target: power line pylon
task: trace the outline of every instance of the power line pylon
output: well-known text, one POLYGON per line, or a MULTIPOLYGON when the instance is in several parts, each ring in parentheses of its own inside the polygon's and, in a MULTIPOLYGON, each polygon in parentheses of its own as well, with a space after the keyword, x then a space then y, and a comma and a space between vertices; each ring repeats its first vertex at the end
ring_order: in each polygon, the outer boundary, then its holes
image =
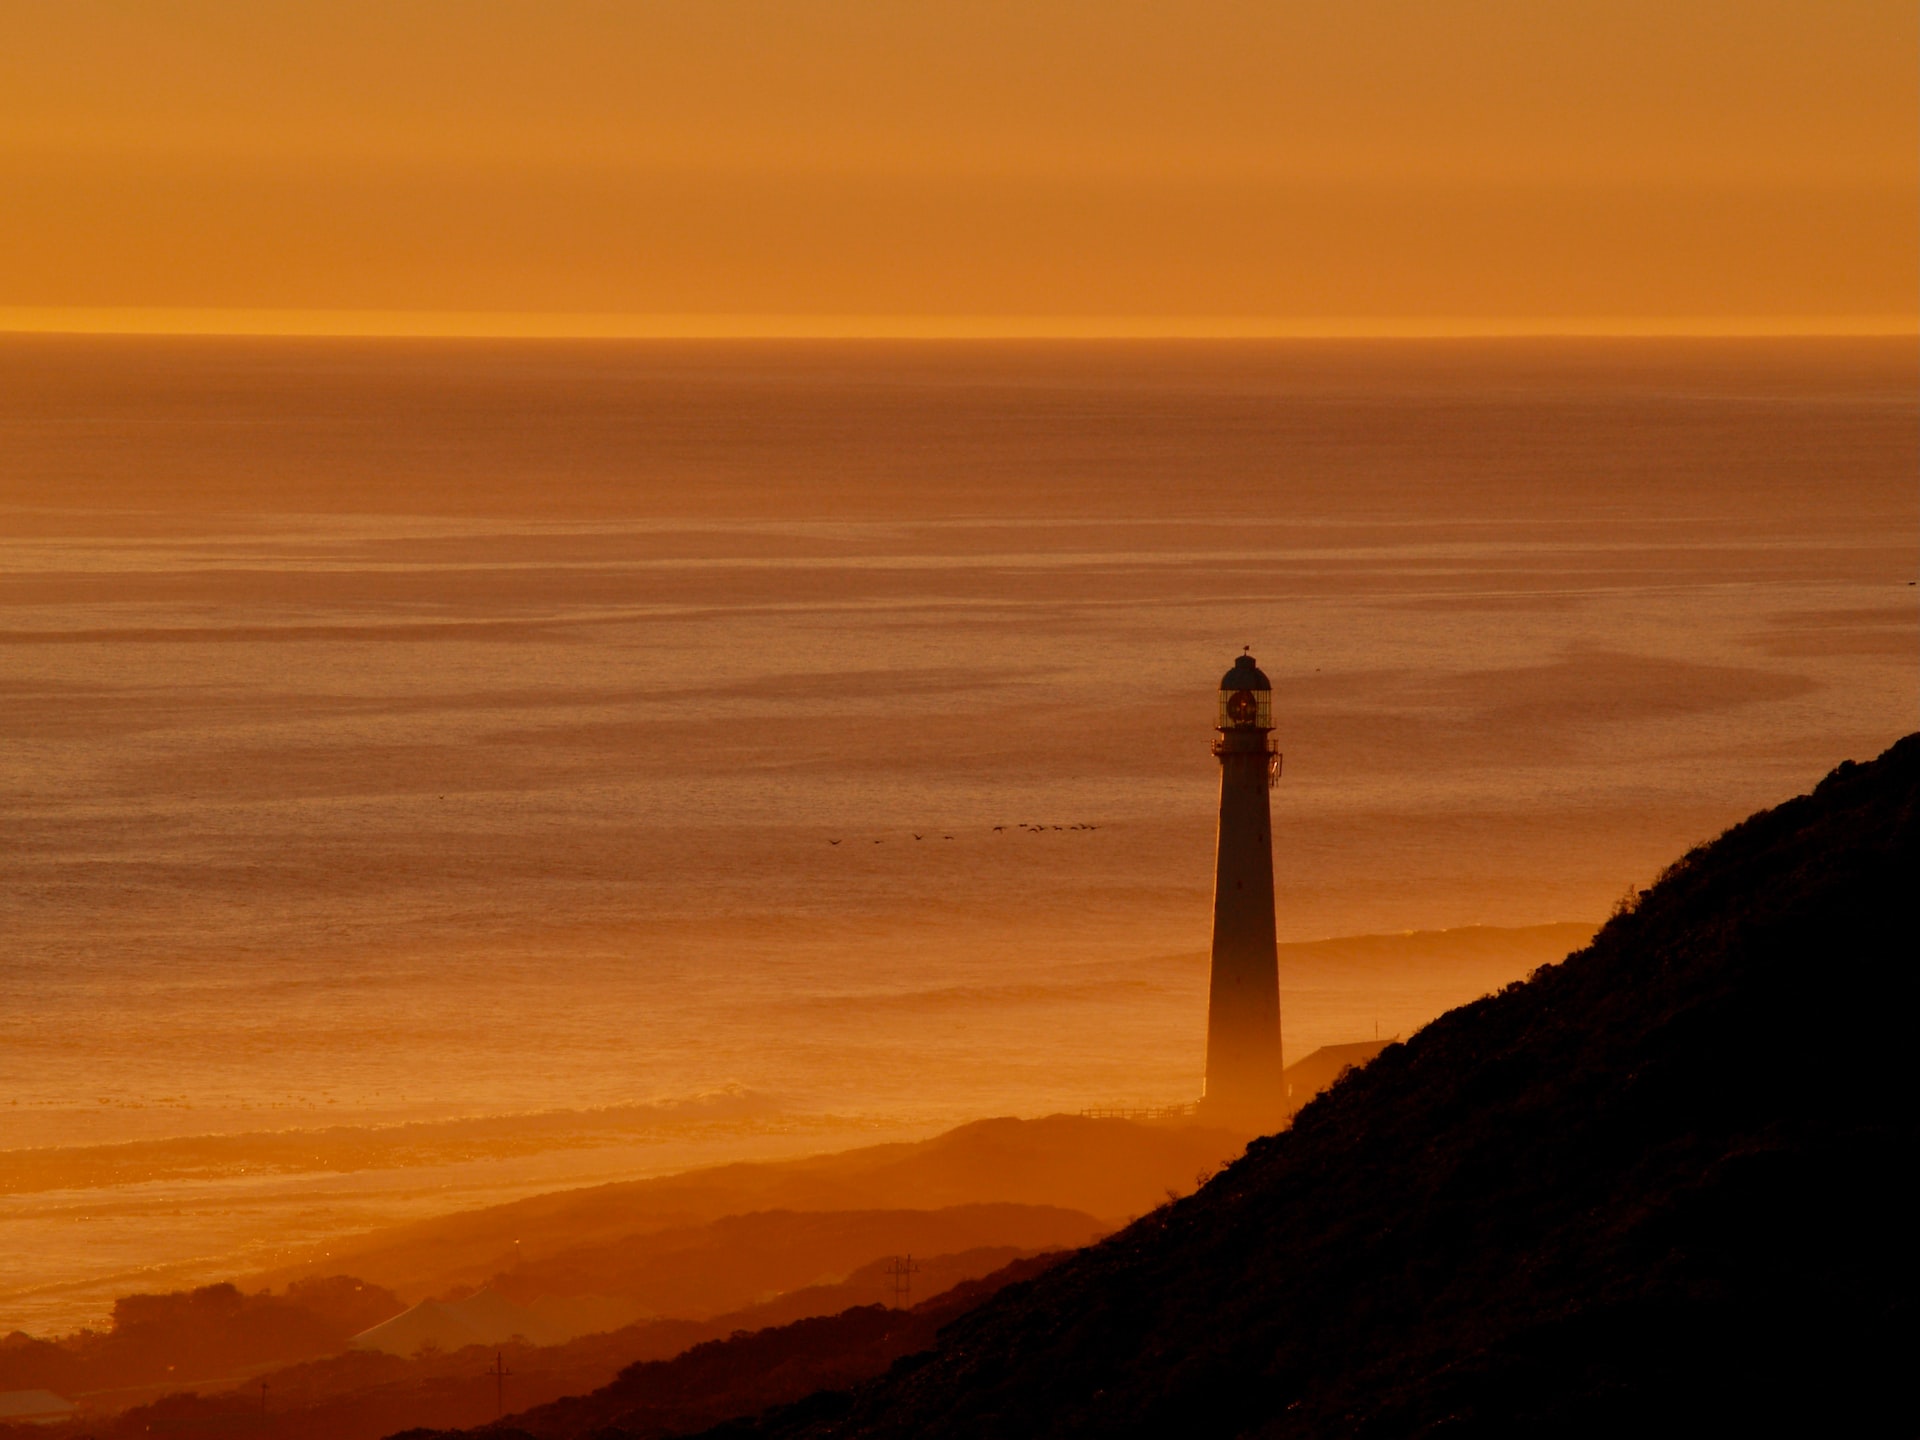
POLYGON ((911 1293, 911 1276, 922 1269, 910 1254, 897 1256, 888 1261, 885 1272, 892 1279, 893 1297, 895 1308, 903 1308, 911 1293))

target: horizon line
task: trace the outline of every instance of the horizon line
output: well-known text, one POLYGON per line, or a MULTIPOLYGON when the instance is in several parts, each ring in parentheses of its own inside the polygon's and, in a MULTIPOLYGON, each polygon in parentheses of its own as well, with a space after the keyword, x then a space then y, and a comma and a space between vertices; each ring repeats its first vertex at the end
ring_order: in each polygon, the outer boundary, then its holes
POLYGON ((222 308, 216 307, 0 307, 0 333, 46 335, 474 339, 977 339, 1396 339, 1611 338, 1920 338, 1920 315, 1890 314, 1754 316, 1249 316, 1207 315, 669 314, 629 312, 222 308))

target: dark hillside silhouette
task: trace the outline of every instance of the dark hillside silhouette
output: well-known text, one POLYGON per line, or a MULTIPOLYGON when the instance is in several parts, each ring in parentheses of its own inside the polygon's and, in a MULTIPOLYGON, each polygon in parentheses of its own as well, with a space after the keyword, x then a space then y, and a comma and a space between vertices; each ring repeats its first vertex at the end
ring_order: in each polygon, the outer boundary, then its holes
POLYGON ((1581 951, 1523 983, 1452 1012, 1341 1082, 1199 1191, 964 1316, 877 1382, 714 1430, 727 1437, 1620 1434, 1642 1431, 1884 1433, 1884 1416, 1903 1412, 1916 1251, 1901 1171, 1916 1139, 1906 1058, 1920 865, 1920 737, 1908 737, 1872 764, 1839 766, 1813 793, 1752 817, 1674 865, 1581 951))

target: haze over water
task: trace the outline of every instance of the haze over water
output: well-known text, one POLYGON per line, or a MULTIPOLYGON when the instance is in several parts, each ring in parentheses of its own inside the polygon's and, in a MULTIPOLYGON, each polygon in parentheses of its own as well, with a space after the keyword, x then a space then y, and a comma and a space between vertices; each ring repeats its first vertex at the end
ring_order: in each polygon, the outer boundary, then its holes
POLYGON ((1911 341, 965 344, 138 341, 0 339, 0 1013, 0 1327, 44 1331, 98 1315, 112 1294, 233 1274, 344 1230, 557 1185, 914 1133, 984 1115, 1191 1100, 1200 1090, 1214 812, 1213 685, 1244 644, 1273 678, 1284 774, 1274 798, 1287 1053, 1411 1028, 1563 951, 1684 848, 1913 727, 1916 405, 1911 341), (1321 944, 1336 937, 1558 924, 1559 930, 1321 944), (227 1148, 194 1136, 300 1131, 227 1148))

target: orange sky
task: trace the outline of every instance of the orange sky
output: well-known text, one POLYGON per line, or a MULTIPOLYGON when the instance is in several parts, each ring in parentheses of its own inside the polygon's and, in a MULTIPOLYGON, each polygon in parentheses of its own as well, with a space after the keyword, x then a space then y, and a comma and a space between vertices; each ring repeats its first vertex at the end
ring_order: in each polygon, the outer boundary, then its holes
POLYGON ((586 0, 0 2, 0 324, 14 327, 985 333, 1912 328, 1920 252, 1920 28, 1911 0, 1589 0, 1372 3, 1367 0, 1021 0, 690 0, 670 5, 586 0))

